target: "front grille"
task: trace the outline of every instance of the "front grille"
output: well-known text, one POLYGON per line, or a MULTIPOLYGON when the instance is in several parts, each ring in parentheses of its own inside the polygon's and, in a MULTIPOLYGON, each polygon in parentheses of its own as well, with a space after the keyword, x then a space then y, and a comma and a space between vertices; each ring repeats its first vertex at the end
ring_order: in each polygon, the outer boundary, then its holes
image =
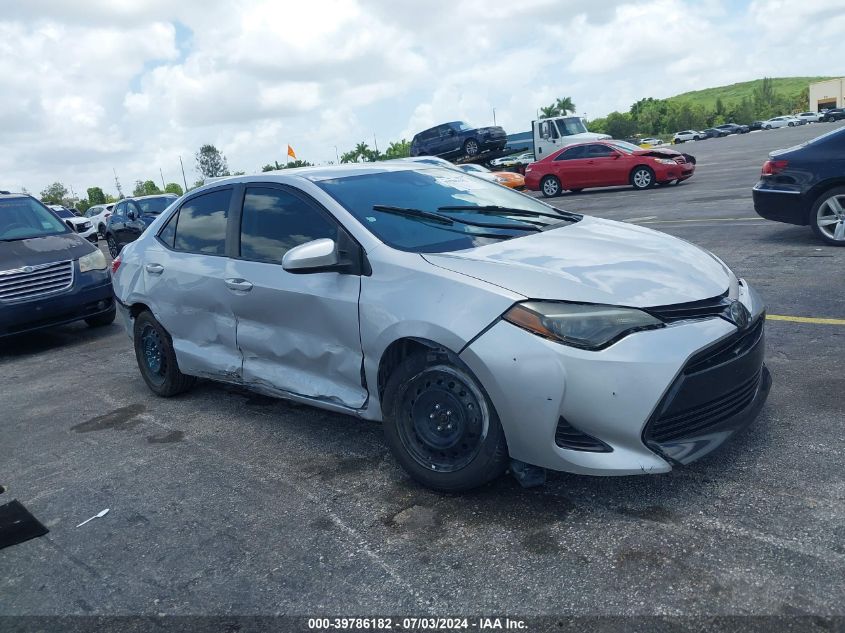
POLYGON ((665 322, 671 322, 690 319, 708 318, 722 316, 730 306, 727 291, 720 295, 699 301, 649 308, 645 308, 645 311, 665 322))
POLYGON ((0 301, 9 302, 16 302, 32 300, 67 289, 73 284, 74 269, 72 261, 62 261, 17 269, 0 271, 0 301))
POLYGON ((684 375, 691 375, 729 362, 744 355, 757 345, 762 336, 765 319, 765 312, 746 331, 739 331, 728 337, 716 345, 692 357, 684 368, 684 375))
POLYGON ((76 224, 75 227, 76 231, 79 233, 85 232, 91 228, 91 222, 85 222, 76 224))
POLYGON ((753 401, 762 374, 759 372, 729 392, 708 402, 672 415, 658 418, 649 425, 649 440, 659 443, 700 435, 717 426, 743 410, 753 401))
POLYGON ((562 417, 560 417, 555 436, 555 443, 562 448, 573 450, 592 452, 612 452, 611 448, 603 442, 575 428, 571 425, 562 417))

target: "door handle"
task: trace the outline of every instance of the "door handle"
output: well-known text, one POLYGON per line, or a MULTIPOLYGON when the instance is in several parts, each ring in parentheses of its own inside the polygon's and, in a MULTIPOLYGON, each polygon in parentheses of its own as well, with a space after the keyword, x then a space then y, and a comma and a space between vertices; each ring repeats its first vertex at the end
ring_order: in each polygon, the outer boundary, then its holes
POLYGON ((159 264, 152 263, 145 265, 145 269, 148 273, 158 275, 162 274, 164 270, 163 266, 159 264))
POLYGON ((232 278, 224 280, 226 285, 230 290, 245 292, 250 291, 253 287, 252 283, 246 280, 238 278, 232 278))

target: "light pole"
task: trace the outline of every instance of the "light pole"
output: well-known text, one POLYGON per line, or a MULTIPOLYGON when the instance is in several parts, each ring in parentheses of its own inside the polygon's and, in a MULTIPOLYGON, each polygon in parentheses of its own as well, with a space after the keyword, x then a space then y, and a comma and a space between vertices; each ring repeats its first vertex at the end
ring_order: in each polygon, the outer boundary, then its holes
POLYGON ((338 153, 338 149, 336 145, 334 145, 334 147, 336 154, 336 159, 337 163, 335 164, 340 164, 339 154, 338 153))
POLYGON ((496 124, 496 110, 494 106, 492 109, 493 117, 493 121, 495 127, 496 124))

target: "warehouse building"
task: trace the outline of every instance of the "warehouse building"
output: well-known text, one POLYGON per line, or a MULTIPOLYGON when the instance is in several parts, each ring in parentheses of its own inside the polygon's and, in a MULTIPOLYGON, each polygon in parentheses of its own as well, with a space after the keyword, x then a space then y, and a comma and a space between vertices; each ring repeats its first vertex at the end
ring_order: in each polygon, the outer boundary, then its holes
POLYGON ((817 111, 837 107, 845 107, 845 78, 838 78, 820 82, 809 84, 809 106, 811 110, 817 111))

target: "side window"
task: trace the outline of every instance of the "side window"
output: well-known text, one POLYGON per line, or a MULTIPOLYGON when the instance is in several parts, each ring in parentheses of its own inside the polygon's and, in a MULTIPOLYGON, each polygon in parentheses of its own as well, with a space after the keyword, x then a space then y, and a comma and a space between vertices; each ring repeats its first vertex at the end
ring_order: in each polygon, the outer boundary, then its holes
POLYGON ((587 146, 587 156, 591 158, 606 157, 610 157, 616 155, 613 149, 608 146, 597 144, 587 146))
POLYGON ((176 225, 174 244, 174 250, 213 255, 225 255, 225 242, 228 212, 232 193, 232 189, 228 188, 210 192, 190 199, 180 208, 176 225))
POLYGON ((175 239, 176 227, 178 221, 179 211, 173 214, 166 224, 161 230, 158 235, 159 240, 171 248, 173 248, 175 239))
POLYGON ((337 224, 317 209, 289 192, 272 188, 250 187, 246 189, 241 226, 240 256, 245 259, 262 262, 281 264, 284 254, 293 247, 317 239, 324 238, 337 239, 338 229, 337 224))
POLYGON ((121 202, 114 207, 113 215, 116 218, 121 218, 125 215, 126 202, 121 202))
POLYGON ((549 126, 551 135, 551 138, 556 139, 560 137, 556 123, 552 121, 553 122, 549 122, 549 126))
POLYGON ((585 146, 576 146, 564 151, 555 158, 555 161, 561 161, 577 159, 584 158, 585 154, 585 146))

